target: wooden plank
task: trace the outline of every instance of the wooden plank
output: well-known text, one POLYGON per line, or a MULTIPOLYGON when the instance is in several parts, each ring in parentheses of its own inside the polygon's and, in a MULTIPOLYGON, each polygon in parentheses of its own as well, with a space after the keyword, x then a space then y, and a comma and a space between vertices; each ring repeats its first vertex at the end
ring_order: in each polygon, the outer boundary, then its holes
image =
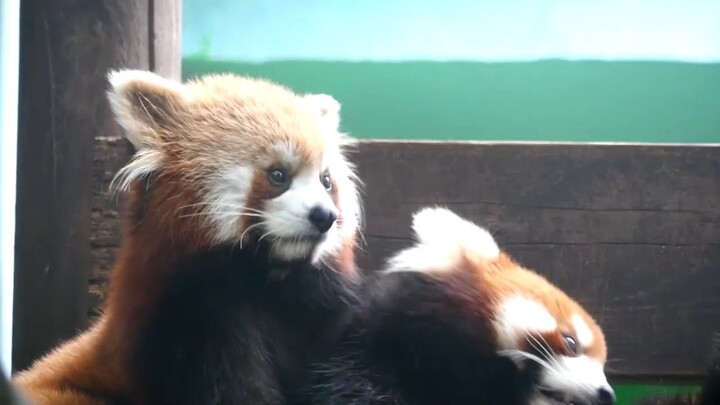
POLYGON ((18 155, 18 182, 13 354, 14 370, 24 368, 58 342, 71 336, 86 325, 90 260, 90 216, 92 196, 92 150, 95 137, 117 135, 118 129, 111 116, 105 97, 107 70, 118 67, 148 68, 148 22, 147 1, 141 0, 78 2, 69 0, 33 0, 21 4, 21 71, 18 155))
MULTIPOLYGON (((411 212, 428 205, 444 205, 490 228, 502 245, 523 263, 540 271, 588 307, 605 329, 610 347, 609 373, 616 379, 694 379, 705 369, 712 330, 720 330, 720 180, 720 147, 685 146, 477 144, 361 141, 358 151, 354 154, 364 186, 367 246, 360 260, 366 269, 378 269, 389 254, 409 244, 411 212)), ((120 239, 116 204, 108 195, 95 192, 95 276, 103 279, 120 239)), ((123 164, 122 158, 96 159, 96 180, 106 187, 115 171, 123 164)), ((95 147, 112 157, 112 150, 124 147, 117 141, 103 141, 95 147)))
POLYGON ((407 245, 411 213, 420 207, 439 203, 489 227, 506 249, 524 263, 540 271, 583 303, 598 319, 607 333, 610 350, 609 368, 616 377, 678 378, 695 376, 705 368, 712 331, 720 330, 720 147, 609 145, 415 143, 397 142, 363 142, 356 157, 361 178, 365 183, 366 238, 368 255, 363 259, 367 268, 375 268, 392 252, 407 245))
POLYGON ((163 76, 177 80, 181 80, 181 64, 182 54, 181 49, 182 43, 181 38, 182 32, 181 28, 182 20, 182 0, 149 0, 151 21, 150 56, 150 69, 155 72, 163 76))

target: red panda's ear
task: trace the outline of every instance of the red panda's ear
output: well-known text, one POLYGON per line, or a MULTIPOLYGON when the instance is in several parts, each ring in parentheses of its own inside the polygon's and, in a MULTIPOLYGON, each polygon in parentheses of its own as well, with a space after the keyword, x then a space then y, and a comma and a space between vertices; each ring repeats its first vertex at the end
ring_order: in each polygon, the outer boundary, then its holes
POLYGON ((107 95, 113 112, 118 122, 122 127, 127 137, 137 150, 158 149, 161 145, 161 134, 167 131, 179 116, 187 97, 183 86, 178 82, 164 78, 151 72, 136 70, 120 70, 110 72, 108 76, 111 88, 107 95))
POLYGON ((397 254, 388 261, 388 267, 390 271, 407 271, 430 272, 449 271, 462 268, 463 261, 467 256, 477 260, 497 260, 500 256, 501 252, 495 240, 489 231, 470 221, 461 217, 447 208, 434 206, 427 206, 413 213, 412 226, 416 241, 414 246, 397 254))
POLYGON ((329 95, 325 94, 307 94, 302 97, 304 102, 306 103, 317 116, 328 130, 335 132, 339 130, 340 122, 340 113, 341 105, 336 99, 329 95))
POLYGON ((415 235, 420 244, 438 252, 448 255, 454 255, 461 251, 478 259, 495 260, 500 256, 500 248, 492 235, 488 230, 469 220, 464 218, 447 208, 435 206, 427 206, 414 213, 412 223, 412 228, 415 235))

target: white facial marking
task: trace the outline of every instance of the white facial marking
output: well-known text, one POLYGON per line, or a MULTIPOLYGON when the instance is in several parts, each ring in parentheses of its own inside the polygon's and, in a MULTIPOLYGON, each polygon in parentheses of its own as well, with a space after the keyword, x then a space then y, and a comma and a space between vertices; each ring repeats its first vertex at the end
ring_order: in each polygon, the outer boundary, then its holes
POLYGON ((586 322, 578 315, 574 315, 572 318, 572 323, 575 330, 578 341, 582 347, 586 348, 592 345, 594 339, 593 334, 586 322))
POLYGON ((309 252, 313 249, 315 243, 308 241, 295 241, 293 242, 274 243, 271 248, 271 255, 275 258, 282 260, 289 261, 303 258, 307 256, 309 252))
POLYGON ((357 179, 353 170, 353 166, 348 162, 340 149, 340 145, 350 139, 338 133, 334 133, 335 137, 340 143, 329 146, 323 160, 323 167, 329 168, 329 173, 334 185, 338 215, 338 220, 315 251, 312 261, 314 264, 323 258, 333 256, 349 241, 353 243, 359 228, 362 215, 360 201, 356 185, 357 179))
MULTIPOLYGON (((214 228, 216 242, 236 242, 242 235, 237 233, 240 228, 238 222, 247 219, 255 219, 262 220, 259 213, 245 209, 248 194, 252 185, 253 171, 250 167, 237 166, 225 172, 218 173, 217 177, 209 179, 209 191, 205 197, 203 206, 190 208, 200 208, 214 228)), ((182 209, 179 215, 188 215, 196 211, 192 209, 182 209)), ((256 221, 243 221, 247 223, 256 221)))
MULTIPOLYGON (((270 256, 285 260, 305 259, 312 255, 313 262, 335 253, 344 246, 346 241, 353 243, 361 221, 361 208, 353 165, 344 157, 343 148, 352 144, 354 140, 338 131, 340 104, 329 95, 307 95, 302 99, 318 120, 318 129, 327 136, 322 164, 293 175, 289 188, 277 197, 263 202, 262 206, 245 208, 252 186, 253 178, 259 167, 239 166, 225 172, 217 171, 217 175, 205 182, 206 197, 198 205, 204 209, 193 214, 206 218, 211 225, 216 243, 230 242, 242 244, 250 234, 270 244, 270 256), (316 226, 310 222, 309 215, 311 208, 319 206, 342 218, 342 224, 337 221, 319 238, 320 234, 316 226), (337 191, 337 207, 332 194, 322 185, 321 174, 328 168, 337 191), (253 223, 250 227, 257 231, 248 233, 251 229, 240 226, 239 222, 244 216, 251 217, 253 223)), ((293 144, 286 142, 277 142, 270 153, 286 168, 298 168, 304 163, 293 144)), ((182 93, 182 97, 189 99, 190 95, 182 93)), ((148 167, 148 161, 139 167, 148 167)))
POLYGON ((536 393, 532 395, 528 402, 528 405, 557 405, 558 403, 559 402, 549 398, 537 392, 536 393))
POLYGON ((491 234, 485 229, 460 217, 446 208, 425 208, 414 214, 412 227, 417 240, 416 245, 399 253, 388 261, 388 271, 416 271, 421 272, 450 271, 455 269, 464 255, 489 260, 497 259, 500 253, 500 249, 491 234))
POLYGON ((300 166, 301 161, 300 157, 291 144, 287 143, 280 143, 273 146, 273 149, 279 160, 284 165, 282 166, 292 168, 300 166))
POLYGON ((523 342, 528 333, 535 332, 550 332, 556 330, 558 325, 556 320, 542 304, 534 300, 519 296, 507 299, 500 304, 496 325, 499 347, 504 350, 515 349, 523 342))
POLYGON ((582 402, 590 402, 596 397, 598 390, 602 388, 612 391, 604 373, 603 364, 594 359, 583 355, 578 357, 559 356, 555 362, 548 362, 548 365, 553 369, 549 370, 543 369, 540 378, 539 385, 554 391, 563 393, 567 401, 582 402))
MULTIPOLYGON (((320 169, 308 169, 293 177, 291 187, 281 195, 265 203, 266 220, 265 230, 267 236, 274 246, 270 253, 286 260, 299 259, 307 257, 316 245, 300 239, 304 237, 319 236, 318 231, 309 219, 309 211, 316 206, 320 206, 337 214, 337 210, 330 194, 323 186, 320 179, 320 169)), ((337 223, 334 223, 324 237, 330 239, 337 238, 337 223)))

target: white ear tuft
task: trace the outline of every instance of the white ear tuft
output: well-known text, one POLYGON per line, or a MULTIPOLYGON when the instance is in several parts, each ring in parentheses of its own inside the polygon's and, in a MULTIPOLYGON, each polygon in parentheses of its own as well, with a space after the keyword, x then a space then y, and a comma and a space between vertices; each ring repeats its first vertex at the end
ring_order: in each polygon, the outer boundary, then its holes
POLYGON ((112 92, 117 95, 121 94, 125 90, 131 85, 141 83, 167 89, 179 93, 183 92, 182 84, 173 80, 165 78, 153 72, 140 70, 127 69, 125 70, 116 70, 108 72, 108 80, 112 88, 112 92))
POLYGON ((127 139, 133 144, 137 151, 132 160, 118 172, 110 187, 126 191, 134 181, 147 175, 161 166, 162 154, 163 136, 168 136, 168 130, 178 118, 180 107, 188 98, 183 86, 178 82, 164 78, 151 72, 138 70, 121 70, 108 72, 108 78, 111 88, 107 93, 110 106, 127 139))
POLYGON ((123 127, 126 136, 138 150, 149 148, 157 148, 160 140, 157 135, 158 128, 171 122, 178 108, 187 98, 186 89, 178 82, 164 78, 152 72, 137 70, 120 70, 108 72, 108 78, 111 88, 107 94, 111 108, 119 124, 123 127))
POLYGON ((427 207, 415 213, 412 226, 417 238, 422 244, 440 249, 455 249, 462 246, 469 254, 493 260, 499 256, 500 250, 494 238, 489 231, 468 220, 462 218, 447 208, 437 207, 427 207))
POLYGON ((415 213, 413 217, 412 227, 418 242, 414 247, 401 252, 390 260, 390 270, 419 271, 441 271, 454 269, 463 254, 490 260, 496 259, 500 254, 500 250, 493 236, 485 229, 463 218, 446 208, 438 207, 427 207, 415 213))
POLYGON ((326 94, 307 94, 302 97, 307 104, 318 116, 322 121, 326 127, 332 131, 336 131, 339 129, 340 121, 340 116, 341 104, 333 97, 326 94))

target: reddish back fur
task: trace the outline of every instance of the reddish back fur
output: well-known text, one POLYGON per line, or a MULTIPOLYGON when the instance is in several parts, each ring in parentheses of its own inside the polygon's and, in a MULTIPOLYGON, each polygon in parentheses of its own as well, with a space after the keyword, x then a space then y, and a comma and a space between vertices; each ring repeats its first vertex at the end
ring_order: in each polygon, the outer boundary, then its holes
MULTIPOLYGON (((221 75, 212 79, 201 79, 186 86, 192 94, 192 108, 188 107, 184 93, 146 82, 129 83, 123 90, 132 104, 133 118, 119 114, 119 120, 128 130, 128 136, 135 145, 150 150, 149 154, 142 156, 138 168, 151 167, 127 181, 124 241, 111 274, 111 287, 102 318, 87 331, 39 360, 32 368, 17 375, 13 381, 26 395, 40 405, 100 404, 110 400, 127 401, 145 397, 136 384, 129 360, 136 349, 140 333, 152 317, 164 290, 177 271, 178 264, 197 253, 210 248, 215 244, 202 213, 204 206, 198 203, 207 191, 198 180, 213 176, 219 168, 241 160, 253 167, 265 167, 272 158, 272 146, 284 143, 291 146, 302 162, 318 162, 329 141, 315 126, 311 116, 300 112, 295 95, 286 89, 273 84, 221 75)), ((332 259, 337 268, 350 278, 355 276, 354 258, 355 234, 345 239, 342 249, 332 259)), ((273 197, 274 190, 268 187, 265 175, 254 173, 247 208, 258 208, 262 201, 273 197)), ((336 189, 332 198, 338 203, 338 192, 355 192, 336 189)), ((253 221, 244 219, 240 227, 245 228, 253 221)))

